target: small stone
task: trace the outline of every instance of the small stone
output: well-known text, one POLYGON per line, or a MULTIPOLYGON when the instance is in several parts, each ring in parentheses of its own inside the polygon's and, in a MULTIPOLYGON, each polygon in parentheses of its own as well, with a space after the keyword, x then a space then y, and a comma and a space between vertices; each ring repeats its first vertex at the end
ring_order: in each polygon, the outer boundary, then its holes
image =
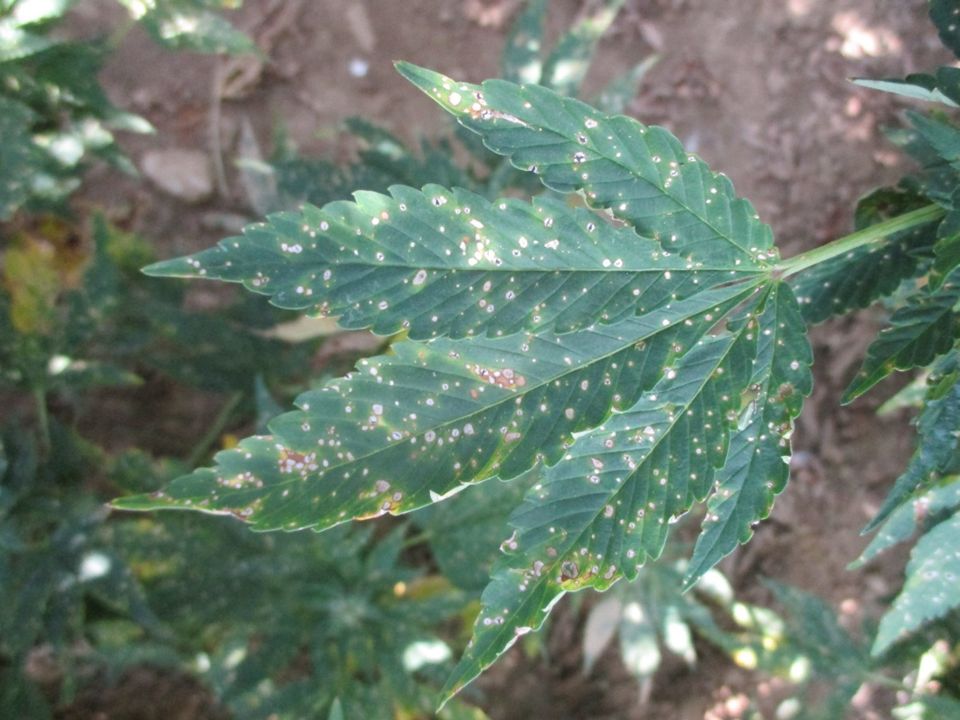
POLYGON ((162 191, 174 197, 189 203, 199 203, 211 197, 214 189, 212 173, 207 155, 201 151, 181 149, 149 150, 141 159, 141 169, 145 176, 162 191))

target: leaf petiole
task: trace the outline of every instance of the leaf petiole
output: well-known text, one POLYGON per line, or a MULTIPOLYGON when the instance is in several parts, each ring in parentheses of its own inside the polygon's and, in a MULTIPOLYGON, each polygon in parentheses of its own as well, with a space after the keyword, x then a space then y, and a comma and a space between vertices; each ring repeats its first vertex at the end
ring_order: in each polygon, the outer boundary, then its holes
POLYGON ((782 279, 786 278, 808 268, 844 255, 862 246, 877 242, 899 232, 940 219, 947 213, 943 208, 935 203, 903 214, 840 238, 827 244, 781 261, 774 269, 774 275, 782 279))

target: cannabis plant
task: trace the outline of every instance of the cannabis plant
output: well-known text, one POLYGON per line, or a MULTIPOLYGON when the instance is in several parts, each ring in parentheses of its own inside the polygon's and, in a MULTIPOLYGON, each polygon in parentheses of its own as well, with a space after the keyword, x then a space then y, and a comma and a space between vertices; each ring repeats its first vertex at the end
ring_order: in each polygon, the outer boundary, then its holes
MULTIPOLYGON (((114 506, 132 510, 175 508, 236 516, 257 530, 324 530, 355 520, 402 514, 480 491, 479 482, 503 489, 538 472, 509 517, 468 646, 442 691, 450 699, 522 636, 539 628, 560 596, 634 579, 663 552, 673 523, 699 505, 706 506, 702 527, 681 584, 690 589, 725 556, 750 537, 788 481, 791 427, 813 385, 808 325, 889 297, 897 306, 846 395, 850 401, 896 370, 929 368, 914 458, 871 527, 887 522, 884 545, 910 534, 916 503, 935 505, 908 568, 906 586, 883 621, 872 651, 882 653, 902 637, 947 616, 956 607, 960 517, 945 487, 954 483, 958 402, 957 337, 960 130, 944 113, 912 116, 912 129, 897 137, 922 170, 860 203, 856 233, 792 258, 781 258, 770 228, 731 184, 664 129, 596 109, 544 86, 497 79, 475 85, 403 62, 398 71, 513 167, 539 180, 550 192, 528 199, 488 198, 465 188, 392 186, 387 193, 356 191, 354 199, 273 215, 209 250, 149 266, 147 274, 236 281, 280 307, 338 319, 341 326, 400 336, 387 355, 359 361, 355 371, 297 398, 298 409, 273 419, 268 433, 251 437, 156 493, 119 499, 114 506)), ((960 100, 955 68, 883 86, 954 105, 960 100)), ((930 12, 950 48, 960 50, 955 21, 960 2, 936 0, 930 12)), ((470 521, 450 503, 448 526, 470 521)))

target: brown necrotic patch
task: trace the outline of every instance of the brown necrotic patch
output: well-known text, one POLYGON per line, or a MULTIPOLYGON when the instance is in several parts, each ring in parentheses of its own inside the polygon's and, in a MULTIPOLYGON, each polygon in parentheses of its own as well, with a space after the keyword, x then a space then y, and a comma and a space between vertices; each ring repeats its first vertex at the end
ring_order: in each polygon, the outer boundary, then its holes
POLYGON ((511 368, 496 369, 483 367, 479 365, 472 365, 468 364, 467 367, 471 372, 486 383, 508 389, 516 389, 524 387, 526 383, 525 377, 517 373, 511 368))

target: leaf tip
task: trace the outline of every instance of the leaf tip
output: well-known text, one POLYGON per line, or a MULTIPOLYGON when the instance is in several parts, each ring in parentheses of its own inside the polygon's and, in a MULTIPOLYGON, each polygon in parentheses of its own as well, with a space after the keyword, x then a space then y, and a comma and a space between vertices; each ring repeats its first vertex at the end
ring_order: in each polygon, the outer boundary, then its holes
POLYGON ((166 260, 153 263, 142 268, 141 272, 146 275, 152 277, 192 277, 196 274, 191 265, 188 263, 186 258, 177 258, 166 260))
POLYGON ((395 61, 394 66, 401 75, 449 112, 456 114, 464 113, 468 104, 464 100, 464 90, 463 83, 460 83, 441 73, 433 71, 406 61, 395 61))

